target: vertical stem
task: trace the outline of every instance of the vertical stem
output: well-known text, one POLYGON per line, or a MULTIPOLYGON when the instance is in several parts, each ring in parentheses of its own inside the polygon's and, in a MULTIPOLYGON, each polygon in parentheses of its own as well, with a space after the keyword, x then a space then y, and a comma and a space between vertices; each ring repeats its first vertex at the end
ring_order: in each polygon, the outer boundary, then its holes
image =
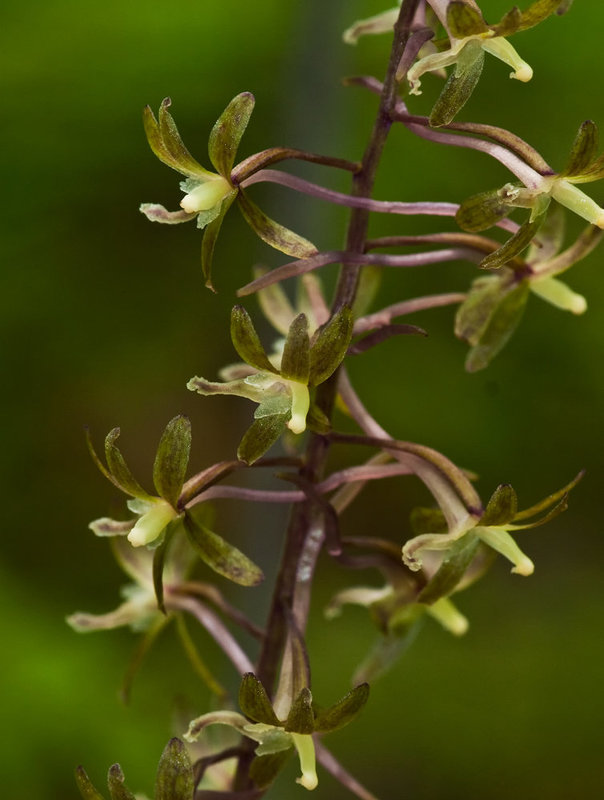
MULTIPOLYGON (((256 675, 270 692, 276 681, 277 673, 287 640, 287 616, 294 606, 296 580, 300 558, 304 550, 305 541, 315 522, 316 511, 310 503, 296 504, 292 511, 279 573, 277 577, 266 627, 267 632, 257 664, 256 675)), ((411 25, 419 4, 420 0, 403 0, 400 13, 394 29, 394 38, 376 119, 362 161, 362 168, 354 175, 351 195, 358 197, 370 197, 379 163, 391 126, 397 95, 396 71, 411 31, 411 25)), ((312 434, 309 440, 306 453, 305 465, 299 472, 307 481, 316 482, 320 480, 325 466, 329 444, 323 436, 312 434)), ((345 264, 341 268, 332 308, 332 314, 345 305, 351 307, 355 298, 361 266, 345 264)), ((347 234, 347 250, 356 253, 364 253, 370 213, 363 209, 352 209, 347 234)), ((337 388, 337 375, 335 374, 317 389, 316 402, 320 409, 331 419, 337 388)), ((247 773, 252 754, 250 749, 240 759, 234 789, 242 789, 250 785, 247 773)), ((303 631, 306 620, 297 620, 303 631)))

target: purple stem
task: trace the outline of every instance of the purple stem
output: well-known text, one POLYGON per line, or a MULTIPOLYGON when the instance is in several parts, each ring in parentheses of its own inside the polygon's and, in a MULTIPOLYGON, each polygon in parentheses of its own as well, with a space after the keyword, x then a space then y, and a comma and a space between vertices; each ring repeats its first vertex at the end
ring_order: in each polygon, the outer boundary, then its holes
POLYGON ((277 170, 265 169, 256 173, 241 183, 242 188, 246 188, 256 183, 267 182, 275 183, 335 204, 377 212, 404 215, 426 214, 438 216, 454 216, 459 206, 453 203, 437 202, 415 202, 381 201, 334 191, 293 175, 277 170))
POLYGON ((498 144, 480 139, 445 133, 431 129, 411 120, 419 119, 396 113, 395 118, 402 122, 406 128, 421 138, 442 144, 473 149, 490 155, 501 163, 522 181, 527 188, 538 190, 543 186, 543 177, 509 150, 498 144))
POLYGON ((362 800, 378 800, 377 797, 368 790, 340 764, 328 749, 315 737, 315 749, 318 762, 337 780, 352 793, 362 800))
POLYGON ((230 660, 241 675, 255 670, 251 661, 227 628, 213 612, 197 600, 189 597, 180 597, 172 595, 166 601, 166 608, 182 610, 192 614, 212 637, 230 660))
POLYGON ((401 268, 406 267, 416 267, 448 261, 467 260, 477 263, 484 257, 472 248, 456 247, 405 255, 371 254, 365 254, 342 251, 330 251, 312 256, 306 259, 299 259, 285 264, 266 273, 238 290, 237 295, 241 297, 246 296, 266 287, 291 277, 294 277, 333 263, 372 265, 401 268))
MULTIPOLYGON (((254 502, 283 503, 287 504, 304 502, 308 497, 303 491, 273 490, 263 490, 230 486, 214 486, 205 491, 202 496, 194 498, 187 506, 188 509, 201 502, 218 499, 235 499, 254 502)), ((352 482, 374 480, 404 474, 410 474, 410 470, 399 464, 381 465, 373 465, 369 464, 349 468, 333 473, 315 487, 318 493, 325 494, 335 490, 342 485, 352 482)))
POLYGON ((358 319, 354 325, 353 333, 358 334, 390 324, 392 319, 401 316, 419 311, 437 307, 461 303, 467 296, 462 293, 450 293, 446 294, 433 295, 400 302, 384 308, 377 312, 358 319))

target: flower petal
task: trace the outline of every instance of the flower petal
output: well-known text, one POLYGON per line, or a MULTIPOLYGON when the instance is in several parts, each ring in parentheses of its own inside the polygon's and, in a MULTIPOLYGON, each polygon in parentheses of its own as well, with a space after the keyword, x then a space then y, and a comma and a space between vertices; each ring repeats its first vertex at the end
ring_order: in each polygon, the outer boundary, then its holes
POLYGON ((239 705, 244 714, 255 722, 261 722, 270 725, 278 726, 280 723, 276 716, 266 690, 263 685, 253 673, 245 673, 240 686, 238 699, 239 705))
POLYGON ((242 92, 232 99, 216 122, 210 134, 208 146, 210 161, 223 178, 229 179, 240 141, 247 126, 254 108, 255 98, 250 92, 242 92))
POLYGON ((239 445, 237 452, 238 458, 248 464, 252 464, 266 452, 280 437, 286 427, 290 414, 277 414, 256 419, 252 425, 246 432, 239 445))
POLYGON ((189 460, 191 445, 191 424, 187 417, 180 415, 171 420, 167 425, 161 437, 155 459, 153 471, 153 481, 158 494, 176 509, 184 481, 189 460))
POLYGON ((262 344, 249 314, 242 306, 237 305, 232 308, 230 332, 233 344, 240 357, 247 363, 259 370, 271 373, 279 374, 270 361, 262 344))
POLYGON ((140 212, 144 214, 150 221, 166 224, 180 224, 191 220, 198 216, 196 212, 189 213, 182 209, 177 211, 172 212, 168 211, 165 207, 159 204, 145 203, 139 207, 140 212))
POLYGON ((261 569, 239 550, 217 534, 212 531, 204 524, 205 510, 200 504, 186 511, 184 520, 185 528, 190 542, 201 559, 214 571, 239 585, 246 586, 256 586, 264 580, 264 575, 261 569))
POLYGON ((171 166, 179 172, 192 178, 214 178, 215 174, 202 167, 191 155, 183 143, 175 123, 168 110, 172 100, 168 97, 162 101, 159 111, 159 132, 164 150, 168 153, 173 162, 171 166))
POLYGON ((247 196, 241 189, 237 197, 242 214, 250 226, 259 237, 270 246, 286 254, 296 258, 306 258, 318 253, 317 248, 308 240, 271 219, 254 203, 247 196))
POLYGON ((534 571, 534 564, 520 549, 510 534, 502 527, 484 527, 478 526, 473 530, 483 542, 498 552, 510 561, 514 565, 511 572, 525 576, 531 575, 534 571))
POLYGON ((568 285, 556 278, 552 277, 547 277, 540 279, 531 281, 530 287, 532 292, 540 297, 547 302, 563 310, 569 311, 574 314, 579 315, 583 313, 587 310, 587 302, 585 297, 573 291, 568 285))
POLYGON ((179 738, 172 738, 164 749, 158 767, 155 788, 155 800, 191 800, 194 794, 195 784, 193 768, 184 743, 179 738))

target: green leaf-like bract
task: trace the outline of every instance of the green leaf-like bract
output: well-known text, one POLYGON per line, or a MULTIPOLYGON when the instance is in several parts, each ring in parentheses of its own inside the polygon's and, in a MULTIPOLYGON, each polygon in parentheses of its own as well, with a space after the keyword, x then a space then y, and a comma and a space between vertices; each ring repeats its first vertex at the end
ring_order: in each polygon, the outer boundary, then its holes
POLYGON ((302 734, 309 734, 313 733, 315 728, 314 721, 314 715, 312 705, 312 694, 308 688, 303 688, 299 693, 292 704, 285 725, 285 730, 302 734))
POLYGON ((461 39, 488 31, 488 28, 479 10, 475 7, 461 0, 452 0, 447 7, 447 25, 452 35, 456 38, 461 39))
POLYGON ((322 733, 330 732, 342 728, 354 719, 366 703, 369 696, 369 686, 366 682, 355 687, 339 701, 327 709, 315 709, 315 730, 322 733))
POLYGON ((191 442, 191 424, 187 417, 177 416, 170 421, 162 434, 154 462, 153 477, 155 487, 159 495, 176 508, 185 478, 190 454, 191 442))
POLYGON ((572 146, 568 161, 565 167, 560 174, 562 177, 570 177, 583 174, 592 163, 595 158, 598 147, 598 130, 596 124, 590 120, 586 120, 580 126, 572 146))
POLYGON ((478 41, 470 40, 461 51, 454 70, 448 79, 430 114, 429 122, 432 127, 439 127, 450 123, 469 99, 475 88, 481 76, 485 58, 484 51, 478 41))
POLYGON ((351 310, 347 307, 343 307, 319 330, 311 344, 310 357, 309 386, 317 386, 328 379, 342 362, 349 346, 352 335, 354 322, 351 310))
POLYGON ((239 144, 253 111, 255 102, 254 96, 248 92, 244 92, 232 99, 216 122, 210 134, 208 146, 210 161, 219 173, 228 180, 234 163, 239 144))
POLYGON ((502 199, 499 190, 489 190, 472 196, 464 201, 457 212, 455 217, 458 224, 463 230, 473 233, 483 231, 493 226, 506 217, 513 207, 502 199))
POLYGON ((142 499, 149 499, 150 495, 143 489, 133 476, 122 455, 115 443, 120 434, 120 428, 114 428, 108 434, 105 440, 105 452, 108 468, 116 483, 126 494, 142 499))
POLYGON ((278 414, 257 418, 244 435, 237 450, 238 458, 248 464, 252 464, 266 452, 279 438, 284 430, 291 415, 292 414, 278 414))
POLYGON ((186 511, 184 521, 185 529, 191 543, 200 557, 211 569, 237 584, 245 586, 255 586, 263 580, 264 576, 260 568, 239 550, 227 542, 220 536, 209 529, 201 522, 201 518, 205 518, 205 511, 201 507, 198 511, 195 506, 186 511))
POLYGON ((238 305, 232 308, 231 317, 231 336, 233 344, 237 352, 244 361, 259 370, 277 374, 278 372, 269 360, 251 319, 246 310, 238 305))
POLYGON ((109 769, 107 781, 112 800, 136 800, 134 795, 124 784, 124 776, 119 764, 115 764, 109 769))
POLYGON ((310 345, 308 333, 308 323, 305 314, 300 314, 291 322, 284 347, 280 372, 284 378, 294 380, 304 384, 308 383, 310 367, 310 345))
POLYGON ((518 505, 516 492, 510 484, 501 484, 495 490, 488 502, 485 511, 478 524, 481 526, 496 526, 505 524, 513 520, 517 513, 518 509, 518 505))
POLYGON ((221 228, 224 219, 230 207, 237 196, 237 191, 233 190, 231 193, 225 196, 221 203, 219 212, 213 220, 207 224, 202 240, 201 255, 202 272, 205 280, 205 284, 207 288, 213 289, 212 277, 211 276, 214 250, 221 228))
POLYGON ((238 700, 240 708, 246 716, 254 721, 277 726, 280 724, 273 709, 271 702, 263 685, 253 673, 245 673, 240 686, 238 700))
POLYGON ((254 203, 248 197, 243 190, 239 190, 238 199, 239 205, 243 215, 249 225, 262 240, 272 247, 295 258, 306 258, 317 254, 317 248, 306 239, 271 219, 254 203))
POLYGON ((160 759, 156 780, 155 793, 155 800, 193 800, 195 787, 193 769, 187 751, 183 742, 176 738, 172 738, 164 750, 160 759))
POLYGON ((530 244, 538 232, 545 218, 544 212, 533 220, 530 219, 523 223, 513 236, 508 239, 502 246, 492 253, 487 256, 481 261, 479 266, 484 269, 494 269, 502 267, 524 251, 530 244))
POLYGON ((455 323, 455 334, 472 346, 466 360, 466 369, 471 372, 477 371, 486 367, 499 351, 505 346, 518 324, 524 311, 530 290, 528 282, 515 283, 506 275, 486 278, 475 282, 467 298, 458 310, 455 323))
POLYGON ((75 771, 75 777, 77 785, 83 800, 104 800, 103 796, 95 789, 83 767, 79 766, 75 771))

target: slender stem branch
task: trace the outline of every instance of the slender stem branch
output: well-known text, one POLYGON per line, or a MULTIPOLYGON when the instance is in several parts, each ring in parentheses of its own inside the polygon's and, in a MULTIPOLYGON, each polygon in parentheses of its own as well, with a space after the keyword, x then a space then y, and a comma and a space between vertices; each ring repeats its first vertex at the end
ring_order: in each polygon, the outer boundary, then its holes
MULTIPOLYGON (((315 511, 310 503, 302 503, 293 508, 280 569, 275 588, 267 626, 267 636, 258 661, 257 676, 269 688, 274 685, 278 666, 287 639, 286 608, 293 609, 298 566, 307 535, 312 528, 315 511)), ((377 169, 391 124, 391 116, 396 100, 396 87, 395 74, 408 38, 411 25, 419 0, 403 0, 394 35, 394 40, 377 116, 361 168, 353 177, 352 196, 370 198, 377 169)), ((313 435, 310 439, 306 456, 306 464, 300 475, 314 484, 320 480, 327 454, 328 442, 324 437, 313 435)), ((340 275, 333 306, 334 312, 345 305, 350 306, 354 300, 360 268, 360 264, 344 264, 340 275)), ((362 254, 365 248, 369 211, 364 208, 356 208, 352 212, 348 230, 346 252, 362 254)), ((336 379, 332 378, 320 387, 317 394, 317 404, 327 416, 331 416, 336 388, 336 379)), ((306 620, 296 620, 302 632, 306 620)))

